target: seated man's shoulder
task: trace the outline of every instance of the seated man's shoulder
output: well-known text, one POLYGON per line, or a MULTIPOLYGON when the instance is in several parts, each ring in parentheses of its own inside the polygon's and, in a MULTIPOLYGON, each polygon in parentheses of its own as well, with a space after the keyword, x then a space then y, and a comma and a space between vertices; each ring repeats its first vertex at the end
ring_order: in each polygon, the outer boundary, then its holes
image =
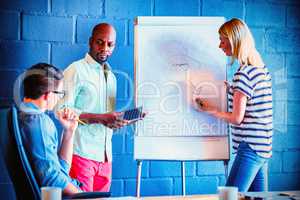
POLYGON ((53 122, 50 117, 43 113, 31 113, 20 111, 19 114, 19 120, 20 128, 23 129, 28 130, 25 132, 51 132, 55 131, 55 126, 53 122))
POLYGON ((28 112, 20 110, 19 113, 19 120, 21 124, 30 124, 34 125, 38 124, 38 123, 41 119, 42 115, 43 114, 39 113, 28 112))

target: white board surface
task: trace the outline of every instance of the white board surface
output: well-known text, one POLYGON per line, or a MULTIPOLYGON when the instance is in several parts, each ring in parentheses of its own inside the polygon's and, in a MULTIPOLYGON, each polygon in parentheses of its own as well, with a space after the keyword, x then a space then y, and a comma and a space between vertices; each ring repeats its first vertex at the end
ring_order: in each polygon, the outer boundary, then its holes
POLYGON ((142 106, 148 113, 147 117, 137 125, 134 143, 134 159, 169 160, 224 160, 229 158, 228 132, 226 123, 204 113, 198 112, 194 103, 195 97, 207 98, 221 110, 225 111, 227 104, 226 91, 224 85, 226 78, 226 58, 218 47, 219 43, 218 29, 225 19, 221 17, 137 17, 135 27, 135 84, 136 106, 142 106))

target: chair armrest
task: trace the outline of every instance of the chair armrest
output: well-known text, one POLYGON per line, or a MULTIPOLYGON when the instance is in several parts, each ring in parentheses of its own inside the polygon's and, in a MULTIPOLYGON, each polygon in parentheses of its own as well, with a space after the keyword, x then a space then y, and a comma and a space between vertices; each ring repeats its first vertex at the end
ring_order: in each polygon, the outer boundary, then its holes
POLYGON ((109 192, 81 192, 73 195, 69 195, 63 196, 63 199, 88 199, 99 198, 110 197, 111 195, 111 193, 109 192))

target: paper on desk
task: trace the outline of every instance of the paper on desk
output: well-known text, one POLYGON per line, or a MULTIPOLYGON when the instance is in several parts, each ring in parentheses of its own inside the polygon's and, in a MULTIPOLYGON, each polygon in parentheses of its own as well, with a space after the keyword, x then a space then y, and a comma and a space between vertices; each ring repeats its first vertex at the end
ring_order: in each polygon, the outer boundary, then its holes
POLYGON ((286 191, 282 192, 250 192, 242 193, 246 199, 252 199, 259 198, 269 200, 269 199, 276 200, 298 200, 298 199, 300 200, 300 193, 297 191, 286 191))

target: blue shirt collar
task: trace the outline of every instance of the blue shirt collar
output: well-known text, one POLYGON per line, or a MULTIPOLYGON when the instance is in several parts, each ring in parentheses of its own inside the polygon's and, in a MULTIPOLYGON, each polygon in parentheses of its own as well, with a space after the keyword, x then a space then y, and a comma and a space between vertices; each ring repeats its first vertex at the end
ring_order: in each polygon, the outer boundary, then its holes
POLYGON ((41 114, 44 112, 42 111, 41 111, 39 107, 33 103, 29 102, 28 103, 22 102, 20 105, 19 109, 23 112, 30 114, 41 114))

